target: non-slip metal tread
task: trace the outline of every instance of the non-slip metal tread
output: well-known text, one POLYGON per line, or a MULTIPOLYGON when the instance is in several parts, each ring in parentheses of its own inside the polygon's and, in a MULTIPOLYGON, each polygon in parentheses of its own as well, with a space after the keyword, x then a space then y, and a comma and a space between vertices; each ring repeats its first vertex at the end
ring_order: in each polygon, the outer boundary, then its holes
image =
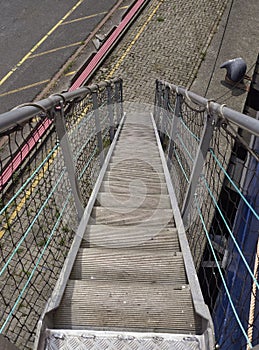
POLYGON ((151 350, 201 350, 201 337, 197 336, 176 335, 161 333, 155 333, 111 332, 67 330, 54 330, 48 329, 46 332, 46 345, 45 350, 90 350, 151 350))
POLYGON ((69 279, 79 279, 104 281, 141 282, 175 284, 186 284, 187 282, 182 253, 159 250, 150 251, 138 249, 127 249, 81 248, 79 251, 69 279))
POLYGON ((96 224, 119 225, 129 225, 133 226, 140 225, 144 225, 148 226, 161 223, 161 228, 173 220, 173 214, 171 209, 162 209, 156 208, 152 209, 134 208, 112 207, 97 207, 99 206, 93 208, 89 224, 96 224))
POLYGON ((132 228, 131 226, 92 225, 88 225, 87 229, 84 235, 80 246, 84 248, 95 247, 100 247, 120 249, 126 248, 129 249, 159 249, 175 251, 180 251, 179 242, 177 231, 174 227, 162 226, 160 224, 148 227, 144 226, 136 226, 132 228))
POLYGON ((159 173, 155 171, 144 174, 138 174, 136 171, 134 175, 133 170, 132 173, 128 171, 121 172, 109 171, 105 174, 104 180, 109 181, 122 181, 120 182, 129 181, 141 181, 145 183, 146 184, 150 185, 160 183, 158 184, 163 184, 165 183, 165 179, 164 174, 160 173, 159 175, 159 173))
POLYGON ((129 194, 119 194, 107 192, 99 192, 96 202, 95 206, 110 207, 117 207, 122 206, 125 208, 132 208, 155 209, 157 208, 162 209, 171 209, 171 203, 168 195, 150 195, 145 193, 145 191, 142 195, 140 191, 135 193, 133 191, 129 194))
POLYGON ((191 294, 188 285, 173 286, 164 284, 158 285, 156 284, 136 283, 105 282, 78 280, 70 280, 67 285, 66 290, 59 308, 54 314, 54 320, 55 328, 81 329, 132 330, 161 331, 159 332, 190 334, 200 334, 201 328, 201 319, 194 314, 191 294))
POLYGON ((110 180, 106 180, 102 182, 100 189, 101 192, 106 192, 124 194, 130 194, 131 192, 136 193, 158 194, 168 194, 167 186, 166 183, 157 183, 149 184, 143 188, 143 183, 138 183, 134 182, 134 183, 130 180, 122 182, 123 181, 118 181, 111 179, 110 180))

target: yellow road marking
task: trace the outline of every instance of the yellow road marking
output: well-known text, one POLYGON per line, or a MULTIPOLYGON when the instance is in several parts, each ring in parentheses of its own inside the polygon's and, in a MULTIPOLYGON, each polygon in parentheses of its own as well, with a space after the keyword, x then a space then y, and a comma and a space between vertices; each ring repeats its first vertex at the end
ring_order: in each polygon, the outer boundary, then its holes
POLYGON ((75 46, 79 46, 82 45, 83 42, 81 40, 80 42, 76 42, 71 44, 67 44, 69 45, 59 47, 46 51, 33 55, 30 56, 30 59, 32 59, 36 57, 38 57, 51 53, 71 47, 75 46))
MULTIPOLYGON (((9 95, 32 88, 50 82, 51 79, 46 79, 48 80, 45 80, 33 83, 16 89, 8 91, 4 93, 0 94, 0 98, 1 97, 9 95)), ((73 72, 69 72, 63 75, 67 76, 73 75, 77 72, 75 71, 71 71, 73 72)))
POLYGON ((0 81, 0 87, 20 66, 40 47, 40 45, 48 39, 51 34, 77 9, 78 6, 82 4, 84 0, 79 0, 76 5, 72 7, 60 21, 54 26, 51 29, 38 43, 34 45, 32 49, 12 68, 0 81))
POLYGON ((3 228, 0 232, 0 239, 2 238, 8 228, 13 222, 25 204, 27 199, 29 198, 35 189, 38 185, 40 181, 43 177, 48 168, 53 162, 56 156, 58 151, 55 151, 52 156, 44 166, 35 179, 31 185, 30 189, 26 190, 25 194, 8 219, 8 224, 6 223, 3 227, 3 228))
POLYGON ((161 0, 148 17, 147 19, 136 35, 127 48, 123 54, 119 59, 113 68, 109 73, 107 77, 107 79, 110 79, 116 71, 121 65, 125 58, 126 58, 130 51, 145 29, 156 13, 161 5, 164 1, 165 0, 161 0))
MULTIPOLYGON (((163 2, 165 0, 161 0, 149 16, 132 41, 129 45, 124 53, 120 58, 113 69, 109 72, 108 78, 111 78, 114 73, 119 67, 130 51, 148 24, 152 19, 156 13, 163 2)), ((31 187, 31 189, 27 190, 25 195, 14 211, 9 219, 9 226, 17 216, 19 212, 25 204, 26 201, 30 196, 33 190, 38 184, 41 178, 43 177, 44 173, 49 165, 50 164, 46 164, 42 170, 41 173, 37 179, 35 179, 31 187)), ((83 115, 87 112, 87 105, 86 107, 81 114, 81 120, 83 115)), ((1 239, 5 232, 3 229, 1 232, 0 230, 0 237, 1 239)), ((55 158, 56 154, 56 152, 55 152, 51 158, 55 158)), ((5 230, 8 228, 7 224, 6 226, 5 224, 5 230)), ((54 159, 51 159, 52 163, 54 159)))
POLYGON ((4 93, 0 94, 0 98, 1 97, 9 95, 25 90, 29 89, 33 87, 41 85, 49 82, 50 80, 51 79, 46 79, 48 80, 45 80, 33 83, 29 85, 24 86, 13 90, 8 91, 4 93))
MULTIPOLYGON (((86 16, 75 19, 68 21, 62 23, 62 25, 65 25, 70 24, 76 22, 82 21, 84 20, 93 18, 98 16, 107 14, 109 12, 107 11, 103 12, 102 12, 86 16)), ((126 9, 130 6, 121 6, 123 7, 119 7, 118 10, 125 9, 126 9)))
POLYGON ((64 75, 67 76, 73 75, 77 72, 75 71, 71 71, 73 72, 69 72, 64 75))
MULTIPOLYGON (((22 91, 44 84, 48 83, 52 79, 49 79, 45 80, 33 83, 16 89, 8 91, 2 94, 0 94, 0 98, 1 97, 9 95, 22 91)), ((74 75, 76 72, 77 71, 72 71, 65 74, 63 75, 67 76, 74 75)))

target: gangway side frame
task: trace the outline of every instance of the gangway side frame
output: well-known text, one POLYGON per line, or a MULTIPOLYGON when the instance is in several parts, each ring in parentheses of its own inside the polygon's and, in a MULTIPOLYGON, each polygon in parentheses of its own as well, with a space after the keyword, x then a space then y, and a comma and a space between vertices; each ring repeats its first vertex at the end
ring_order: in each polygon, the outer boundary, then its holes
POLYGON ((34 350, 44 350, 44 345, 45 329, 52 327, 52 313, 60 304, 63 295, 78 252, 82 240, 87 226, 90 218, 90 215, 94 206, 100 188, 105 174, 109 164, 112 154, 117 142, 122 127, 126 116, 125 112, 122 117, 111 144, 108 152, 106 156, 98 177, 81 220, 78 227, 77 231, 66 259, 57 282, 56 285, 39 321, 37 327, 34 345, 34 350))
POLYGON ((204 349, 211 349, 211 350, 215 348, 214 333, 214 327, 212 319, 208 307, 205 303, 200 286, 187 238, 185 229, 172 182, 171 177, 168 166, 162 146, 153 114, 151 112, 151 117, 154 129, 158 147, 164 172, 165 177, 174 217, 181 249, 183 256, 187 278, 189 283, 194 306, 195 311, 202 319, 202 323, 204 339, 204 349))

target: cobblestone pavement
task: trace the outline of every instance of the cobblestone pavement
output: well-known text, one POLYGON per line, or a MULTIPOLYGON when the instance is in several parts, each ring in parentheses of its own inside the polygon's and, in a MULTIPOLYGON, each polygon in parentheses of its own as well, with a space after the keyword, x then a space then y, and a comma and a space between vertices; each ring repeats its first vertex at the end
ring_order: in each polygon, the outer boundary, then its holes
POLYGON ((125 36, 121 44, 116 48, 93 78, 94 82, 117 76, 121 77, 124 82, 124 100, 146 103, 154 103, 155 80, 158 78, 166 80, 172 83, 189 87, 197 75, 198 69, 205 56, 206 51, 228 2, 228 0, 183 0, 176 1, 167 0, 152 0, 125 36))

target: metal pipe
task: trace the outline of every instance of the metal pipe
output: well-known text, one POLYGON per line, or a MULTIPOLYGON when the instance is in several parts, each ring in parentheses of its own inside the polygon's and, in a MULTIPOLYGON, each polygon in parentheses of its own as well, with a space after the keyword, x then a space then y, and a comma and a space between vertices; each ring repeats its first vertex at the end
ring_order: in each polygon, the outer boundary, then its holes
POLYGON ((230 121, 236 125, 244 129, 257 136, 259 136, 259 121, 251 117, 236 111, 232 109, 218 103, 211 101, 192 92, 182 87, 171 84, 164 81, 160 82, 173 91, 177 93, 177 92, 184 96, 188 96, 192 101, 194 103, 198 105, 203 107, 207 107, 209 102, 210 111, 219 115, 230 121))
POLYGON ((22 124, 28 121, 32 118, 38 115, 39 113, 44 111, 49 112, 53 108, 60 103, 60 99, 64 102, 68 102, 77 98, 82 98, 88 94, 90 94, 97 90, 97 88, 103 88, 117 82, 121 80, 117 78, 118 79, 112 79, 108 81, 101 82, 98 86, 94 85, 87 87, 82 87, 78 89, 61 94, 53 95, 47 98, 33 103, 29 103, 16 108, 8 112, 6 112, 0 115, 0 132, 2 132, 13 127, 17 125, 22 124))

